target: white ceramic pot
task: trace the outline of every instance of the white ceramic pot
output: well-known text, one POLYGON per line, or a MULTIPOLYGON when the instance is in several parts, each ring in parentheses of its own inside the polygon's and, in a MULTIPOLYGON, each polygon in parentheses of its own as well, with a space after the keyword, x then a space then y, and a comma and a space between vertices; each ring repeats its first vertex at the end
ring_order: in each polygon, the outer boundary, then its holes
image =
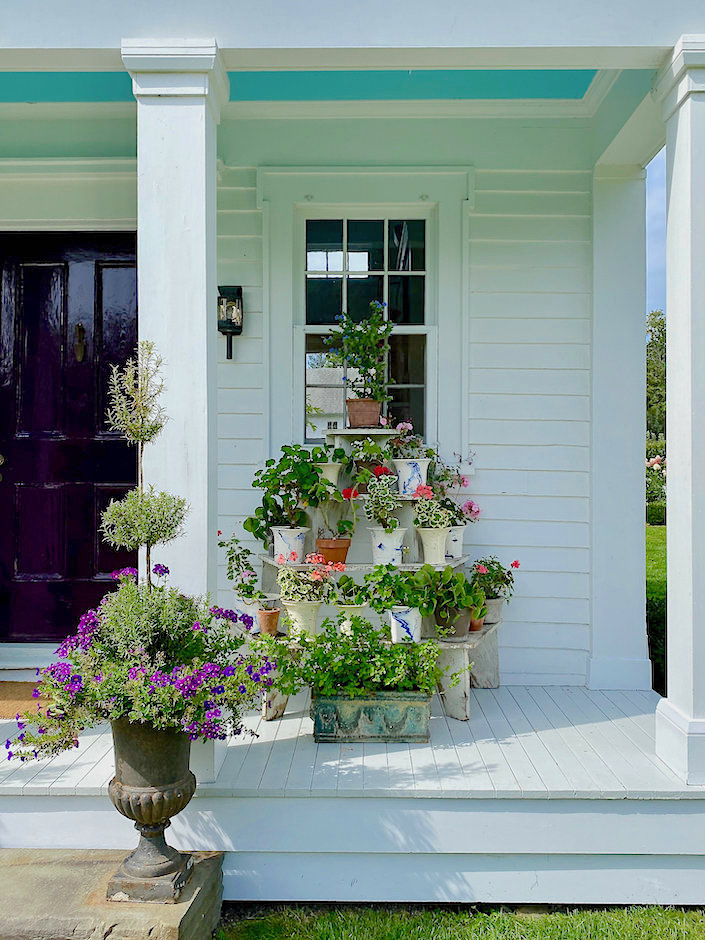
POLYGON ((366 610, 366 605, 351 605, 335 604, 338 610, 345 615, 345 619, 337 625, 340 634, 350 635, 351 631, 351 622, 348 618, 352 616, 362 616, 362 611, 366 610))
POLYGON ((446 560, 446 544, 450 529, 449 527, 437 528, 427 528, 417 527, 417 531, 421 539, 423 550, 424 563, 434 565, 444 565, 446 560))
POLYGON ((330 481, 333 485, 337 485, 340 472, 342 465, 340 462, 330 462, 319 464, 321 471, 321 477, 330 481))
MULTIPOLYGON (((252 624, 248 631, 249 633, 254 634, 259 633, 259 627, 257 613, 261 606, 260 601, 235 596, 233 608, 239 617, 245 615, 252 618, 252 624)), ((240 623, 240 625, 247 629, 244 624, 240 623)))
POLYGON ((429 458, 409 459, 399 459, 395 458, 393 461, 398 477, 398 489, 401 496, 412 497, 419 485, 425 485, 427 481, 428 468, 431 462, 429 458))
POLYGON ((304 527, 272 526, 274 545, 273 556, 276 560, 280 555, 284 556, 285 564, 305 564, 305 540, 310 528, 304 527))
POLYGON ((305 632, 312 636, 316 635, 318 631, 318 616, 322 601, 288 601, 282 600, 282 606, 289 621, 288 630, 288 636, 295 639, 305 632))
POLYGON ((371 527, 369 530, 372 541, 372 556, 373 564, 388 564, 401 565, 403 560, 403 544, 406 528, 398 527, 389 534, 382 527, 371 527))
POLYGON ((462 525, 452 526, 447 537, 445 550, 446 556, 452 559, 457 559, 463 556, 464 535, 466 527, 466 523, 462 525))
POLYGON ((422 616, 419 609, 406 606, 394 606, 389 610, 389 614, 392 642, 397 643, 409 642, 420 643, 421 639, 422 616))
POLYGON ((484 622, 487 624, 491 624, 498 623, 502 618, 502 611, 505 599, 503 598, 494 598, 492 599, 487 599, 486 602, 487 612, 484 618, 484 622))

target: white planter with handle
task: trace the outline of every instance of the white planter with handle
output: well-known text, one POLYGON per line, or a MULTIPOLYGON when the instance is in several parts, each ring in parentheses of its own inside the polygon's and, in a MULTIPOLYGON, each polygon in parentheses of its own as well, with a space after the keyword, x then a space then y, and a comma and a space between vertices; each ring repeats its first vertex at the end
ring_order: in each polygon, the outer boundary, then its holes
POLYGON ((401 496, 410 497, 414 496, 416 490, 419 485, 425 485, 427 481, 428 468, 431 462, 429 458, 408 459, 398 458, 394 458, 393 463, 397 472, 398 480, 398 489, 401 496))
POLYGON ((288 634, 290 638, 297 639, 303 632, 313 636, 317 635, 319 611, 323 603, 319 601, 290 601, 282 600, 282 606, 289 621, 288 634))
POLYGON ((389 615, 392 643, 399 643, 407 642, 420 643, 421 639, 422 615, 419 609, 406 606, 394 606, 388 611, 389 615))
POLYGON ((372 542, 372 559, 374 565, 380 564, 384 565, 391 564, 399 566, 403 561, 403 543, 407 528, 398 527, 388 534, 382 527, 371 527, 369 530, 372 542))
POLYGON ((462 557, 464 544, 464 535, 466 528, 466 524, 461 525, 452 526, 447 537, 445 552, 447 558, 456 559, 462 557))
POLYGON ((280 556, 284 556, 284 564, 305 564, 305 541, 309 528, 303 527, 273 526, 272 531, 274 543, 273 555, 275 560, 280 556))
POLYGON ((450 532, 450 527, 436 528, 427 528, 417 527, 417 531, 421 539, 423 550, 424 563, 434 565, 444 565, 446 560, 446 544, 448 536, 450 532))

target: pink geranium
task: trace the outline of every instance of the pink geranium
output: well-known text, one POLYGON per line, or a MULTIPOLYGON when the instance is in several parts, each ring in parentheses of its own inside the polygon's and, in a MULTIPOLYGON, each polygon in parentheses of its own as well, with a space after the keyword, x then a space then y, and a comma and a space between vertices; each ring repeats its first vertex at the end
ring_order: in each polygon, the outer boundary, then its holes
POLYGON ((419 484, 414 492, 414 496, 418 498, 433 499, 433 491, 431 487, 423 484, 419 484))
POLYGON ((520 562, 517 560, 515 560, 511 562, 511 567, 517 569, 520 567, 520 562))
POLYGON ((475 566, 475 570, 480 574, 488 574, 488 568, 482 564, 478 564, 475 566))
POLYGON ((479 505, 472 500, 468 500, 461 505, 461 510, 466 517, 472 522, 475 522, 479 516, 481 512, 479 505))

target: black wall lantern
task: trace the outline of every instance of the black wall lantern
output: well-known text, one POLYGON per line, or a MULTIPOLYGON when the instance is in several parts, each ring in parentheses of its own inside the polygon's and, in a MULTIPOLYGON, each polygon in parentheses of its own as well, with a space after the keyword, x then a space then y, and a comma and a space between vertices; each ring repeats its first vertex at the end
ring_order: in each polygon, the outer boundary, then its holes
POLYGON ((227 359, 232 359, 232 335, 241 335, 243 328, 243 291, 241 286, 219 286, 218 315, 218 330, 227 336, 227 349, 226 353, 227 359))

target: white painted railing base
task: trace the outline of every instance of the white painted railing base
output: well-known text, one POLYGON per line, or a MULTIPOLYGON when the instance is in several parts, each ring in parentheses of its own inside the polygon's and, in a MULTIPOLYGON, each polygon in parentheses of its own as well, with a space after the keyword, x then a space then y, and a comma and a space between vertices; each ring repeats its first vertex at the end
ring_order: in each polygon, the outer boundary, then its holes
POLYGON ((689 785, 705 785, 705 719, 692 719, 679 710, 670 699, 662 699, 658 704, 655 717, 655 745, 658 756, 689 785))

